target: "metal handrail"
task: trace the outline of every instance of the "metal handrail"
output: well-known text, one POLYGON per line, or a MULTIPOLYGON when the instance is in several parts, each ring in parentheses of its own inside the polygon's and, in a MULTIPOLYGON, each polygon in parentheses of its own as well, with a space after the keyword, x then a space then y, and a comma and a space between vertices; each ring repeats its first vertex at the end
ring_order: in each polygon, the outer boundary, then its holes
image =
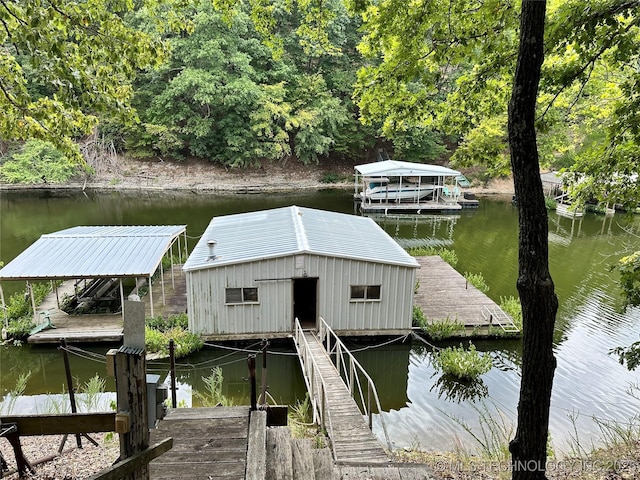
POLYGON ((371 430, 373 413, 371 406, 373 398, 379 416, 388 450, 392 450, 391 444, 385 422, 383 416, 378 394, 374 382, 365 370, 322 317, 320 317, 318 334, 320 340, 324 345, 326 350, 330 355, 335 354, 335 366, 339 374, 343 379, 352 396, 356 393, 358 394, 360 401, 359 407, 364 416, 368 417, 368 425, 371 430), (360 380, 361 375, 367 383, 366 401, 360 380), (357 392, 354 392, 354 387, 357 387, 357 392), (333 348, 331 344, 333 339, 333 348))
POLYGON ((506 333, 515 333, 520 331, 514 323, 512 318, 507 314, 497 305, 490 309, 487 305, 483 305, 481 312, 484 319, 488 321, 490 326, 496 324, 506 333), (508 328, 504 328, 506 324, 508 328))
MULTIPOLYGON (((323 427, 328 433, 328 437, 332 441, 334 437, 333 432, 333 428, 330 415, 327 414, 327 388, 314 357, 310 352, 310 348, 298 319, 299 318, 295 318, 294 327, 294 340, 303 373, 304 378, 313 408, 313 421, 323 427)), ((331 442, 331 449, 334 460, 337 461, 337 454, 331 442)))

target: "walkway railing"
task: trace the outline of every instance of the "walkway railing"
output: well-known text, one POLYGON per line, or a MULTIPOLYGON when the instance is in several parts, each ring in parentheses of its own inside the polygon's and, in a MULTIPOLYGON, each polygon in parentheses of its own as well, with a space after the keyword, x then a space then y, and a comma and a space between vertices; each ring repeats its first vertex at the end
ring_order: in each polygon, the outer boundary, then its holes
POLYGON ((392 447, 384 420, 378 394, 374 382, 361 365, 322 317, 320 317, 318 335, 330 357, 334 357, 334 365, 363 414, 368 420, 368 426, 372 430, 374 407, 379 416, 388 451, 392 451, 392 447))
POLYGON ((305 381, 312 405, 313 413, 313 421, 327 431, 330 439, 334 439, 331 419, 328 410, 327 387, 316 362, 310 350, 308 343, 298 319, 296 317, 294 329, 294 340, 299 353, 299 357, 305 381))

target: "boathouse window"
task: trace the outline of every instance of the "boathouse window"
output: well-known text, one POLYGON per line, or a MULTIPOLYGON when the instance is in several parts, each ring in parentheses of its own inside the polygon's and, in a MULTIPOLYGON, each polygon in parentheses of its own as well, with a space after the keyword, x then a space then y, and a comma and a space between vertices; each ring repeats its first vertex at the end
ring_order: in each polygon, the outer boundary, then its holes
POLYGON ((225 303, 228 304, 257 303, 258 303, 258 289, 255 287, 248 287, 244 288, 225 288, 225 303))
POLYGON ((351 293, 350 297, 351 301, 369 301, 380 300, 381 296, 381 285, 351 285, 351 293))

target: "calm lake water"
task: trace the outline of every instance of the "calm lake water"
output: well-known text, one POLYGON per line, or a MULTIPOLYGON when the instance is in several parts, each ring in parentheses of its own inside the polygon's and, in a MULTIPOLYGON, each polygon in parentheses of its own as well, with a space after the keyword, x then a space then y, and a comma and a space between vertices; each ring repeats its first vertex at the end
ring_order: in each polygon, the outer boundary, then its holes
MULTIPOLYGON (((629 344, 640 337, 640 308, 630 309, 621 314, 617 276, 608 269, 620 256, 639 248, 640 217, 586 215, 583 219, 563 219, 552 212, 549 219, 550 265, 560 303, 555 336, 555 351, 558 361, 554 385, 550 429, 558 453, 567 452, 575 429, 583 446, 599 441, 602 422, 633 422, 640 403, 625 392, 638 379, 637 373, 627 371, 608 351, 613 347, 629 344)), ((352 344, 357 356, 376 382, 391 438, 396 447, 409 446, 440 450, 452 449, 460 441, 473 448, 475 444, 462 425, 482 437, 482 418, 488 414, 507 426, 514 425, 519 387, 521 355, 520 340, 503 341, 478 341, 477 348, 492 355, 494 367, 479 383, 466 387, 445 382, 432 366, 432 348, 418 341, 383 345, 352 344)), ((124 193, 93 194, 44 193, 34 194, 3 192, 0 196, 0 261, 7 263, 43 234, 78 225, 122 225, 186 224, 192 248, 213 216, 295 205, 353 213, 352 192, 329 190, 314 193, 243 195, 124 193)), ((459 259, 458 271, 482 273, 490 288, 488 295, 498 302, 501 296, 516 295, 517 253, 517 212, 508 200, 482 199, 479 210, 453 215, 377 218, 378 223, 403 246, 439 245, 454 249, 459 259)), ((1 393, 3 399, 21 373, 32 372, 25 396, 16 402, 15 410, 44 411, 48 393, 63 392, 64 374, 61 354, 55 347, 0 347, 1 393)), ((214 365, 222 366, 226 393, 239 403, 248 403, 246 354, 209 346, 202 351, 179 361, 179 399, 188 405, 198 405, 191 392, 203 388, 202 377, 208 375, 214 365)), ((304 385, 296 357, 286 345, 272 347, 268 360, 268 389, 276 402, 290 404, 304 397, 304 385)), ((82 383, 97 373, 104 377, 104 365, 99 358, 71 356, 72 374, 82 383)), ((151 361, 149 370, 166 377, 167 363, 151 361)), ((6 284, 5 293, 22 289, 23 285, 6 284)), ((106 346, 88 349, 104 355, 106 346)), ((107 390, 113 391, 112 379, 107 379, 107 390)))

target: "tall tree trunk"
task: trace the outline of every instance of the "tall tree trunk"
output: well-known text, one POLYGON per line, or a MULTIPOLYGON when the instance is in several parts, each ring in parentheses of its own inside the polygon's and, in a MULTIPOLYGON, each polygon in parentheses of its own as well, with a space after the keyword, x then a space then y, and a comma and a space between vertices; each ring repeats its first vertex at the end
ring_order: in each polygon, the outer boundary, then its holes
POLYGON ((546 0, 523 0, 522 4, 519 52, 509 111, 508 129, 512 168, 519 215, 519 271, 517 285, 522 305, 523 317, 523 339, 522 372, 516 435, 510 444, 513 466, 512 480, 545 479, 546 459, 550 402, 556 360, 553 354, 553 332, 558 303, 548 266, 548 220, 540 174, 535 129, 536 102, 541 68, 544 56, 543 44, 546 0))

